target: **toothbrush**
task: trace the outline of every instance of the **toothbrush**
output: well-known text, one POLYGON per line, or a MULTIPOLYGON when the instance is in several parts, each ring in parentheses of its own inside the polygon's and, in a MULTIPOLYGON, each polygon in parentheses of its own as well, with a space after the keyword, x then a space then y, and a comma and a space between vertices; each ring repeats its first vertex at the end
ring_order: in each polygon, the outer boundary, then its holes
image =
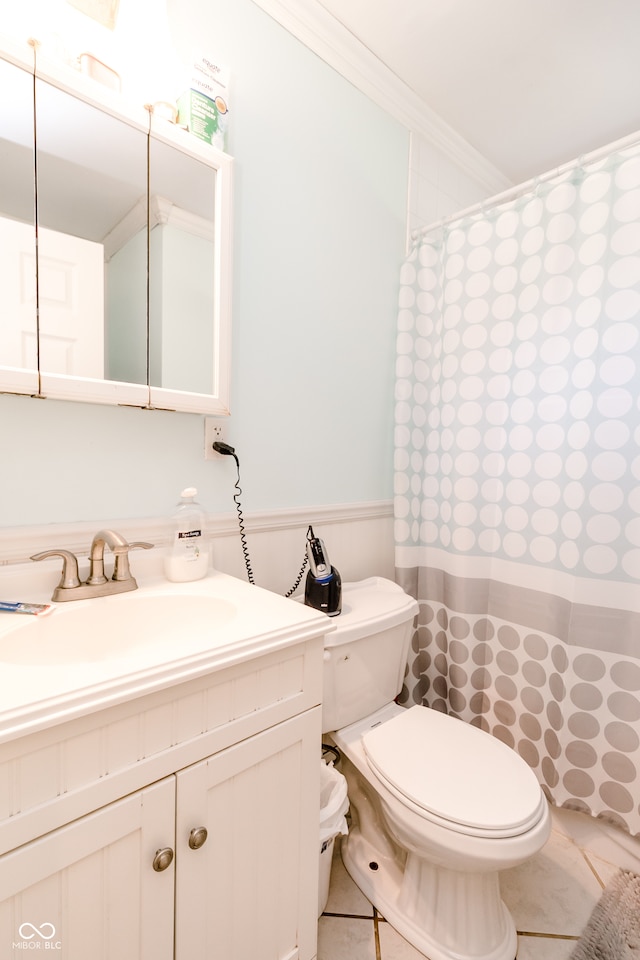
POLYGON ((0 601, 0 611, 17 613, 22 614, 29 614, 42 616, 51 613, 54 609, 53 605, 49 604, 43 604, 19 602, 0 601))

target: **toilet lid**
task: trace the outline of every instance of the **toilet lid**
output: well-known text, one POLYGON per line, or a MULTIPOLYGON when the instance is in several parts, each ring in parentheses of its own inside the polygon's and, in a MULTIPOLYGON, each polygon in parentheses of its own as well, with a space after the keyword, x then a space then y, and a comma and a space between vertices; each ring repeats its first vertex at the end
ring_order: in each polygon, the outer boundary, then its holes
POLYGON ((535 775, 518 754, 498 739, 463 721, 425 707, 415 706, 365 733, 362 742, 369 765, 392 793, 421 816, 467 834, 501 837, 514 836, 527 831, 539 820, 544 808, 544 797, 535 775))

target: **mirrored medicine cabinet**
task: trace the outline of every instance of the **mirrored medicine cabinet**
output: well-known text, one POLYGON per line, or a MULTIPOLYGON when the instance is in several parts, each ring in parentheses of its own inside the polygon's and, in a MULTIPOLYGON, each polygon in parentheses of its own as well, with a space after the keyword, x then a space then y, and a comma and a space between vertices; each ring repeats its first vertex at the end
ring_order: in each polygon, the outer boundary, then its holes
POLYGON ((132 108, 115 92, 65 66, 45 63, 28 44, 23 48, 3 42, 0 59, 0 392, 100 403, 128 405, 222 415, 228 414, 231 310, 232 159, 146 108, 132 108))

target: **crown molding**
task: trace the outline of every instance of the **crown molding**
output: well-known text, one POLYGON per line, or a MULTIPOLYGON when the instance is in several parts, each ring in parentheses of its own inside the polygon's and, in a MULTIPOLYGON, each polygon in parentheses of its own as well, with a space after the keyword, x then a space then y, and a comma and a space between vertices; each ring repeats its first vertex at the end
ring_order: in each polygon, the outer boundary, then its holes
POLYGON ((430 142, 461 169, 487 190, 487 195, 501 192, 513 185, 509 179, 443 120, 406 84, 387 67, 316 0, 254 0, 255 4, 356 87, 410 130, 430 142))

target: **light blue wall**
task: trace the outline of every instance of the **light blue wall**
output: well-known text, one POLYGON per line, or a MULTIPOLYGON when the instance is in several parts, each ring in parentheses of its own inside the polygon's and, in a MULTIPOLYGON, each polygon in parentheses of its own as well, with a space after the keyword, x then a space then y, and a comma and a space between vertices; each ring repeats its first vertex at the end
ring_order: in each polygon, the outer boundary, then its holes
MULTIPOLYGON (((185 60, 199 52, 232 66, 229 151, 235 156, 235 210, 232 413, 228 437, 240 456, 244 507, 247 512, 272 508, 386 499, 392 496, 392 434, 395 325, 399 267, 404 256, 409 133, 248 0, 170 0, 174 38, 185 60)), ((203 461, 203 417, 0 395, 4 455, 0 469, 0 525, 164 515, 184 485, 196 483, 208 511, 233 511, 233 460, 203 461)))

